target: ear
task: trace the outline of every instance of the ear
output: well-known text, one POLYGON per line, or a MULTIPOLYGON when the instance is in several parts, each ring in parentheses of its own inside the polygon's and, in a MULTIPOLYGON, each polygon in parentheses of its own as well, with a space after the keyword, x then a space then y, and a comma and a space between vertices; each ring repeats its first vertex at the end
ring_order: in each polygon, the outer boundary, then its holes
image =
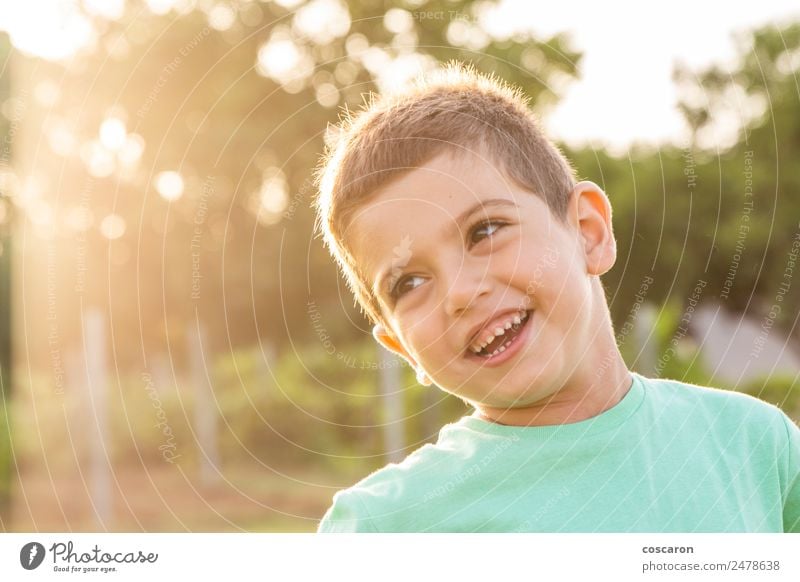
POLYGON ((616 261, 616 242, 613 234, 611 205, 606 195, 600 187, 589 181, 581 181, 574 187, 572 194, 572 203, 585 256, 588 272, 593 275, 601 275, 609 271, 616 261))
POLYGON ((376 341, 388 350, 408 361, 411 366, 416 369, 417 380, 421 385, 430 386, 432 382, 410 354, 405 349, 399 341, 380 324, 377 324, 373 327, 372 334, 376 341))

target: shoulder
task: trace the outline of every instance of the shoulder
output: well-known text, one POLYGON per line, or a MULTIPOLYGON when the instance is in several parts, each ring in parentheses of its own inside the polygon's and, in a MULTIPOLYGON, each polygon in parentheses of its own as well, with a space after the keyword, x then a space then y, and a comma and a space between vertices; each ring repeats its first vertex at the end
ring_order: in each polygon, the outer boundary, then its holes
POLYGON ((656 379, 639 376, 644 383, 647 396, 658 404, 674 408, 687 410, 691 409, 705 414, 746 417, 759 421, 767 420, 775 422, 782 421, 783 412, 775 405, 745 393, 724 389, 698 385, 673 379, 656 379))
POLYGON ((679 423, 685 427, 702 427, 707 434, 727 435, 731 440, 754 439, 765 445, 770 441, 777 444, 785 442, 787 435, 787 423, 793 423, 778 406, 742 392, 698 385, 671 379, 655 379, 638 376, 643 380, 646 395, 653 414, 665 420, 679 423))
POLYGON ((402 531, 410 515, 418 514, 435 493, 438 484, 459 472, 465 463, 469 462, 473 450, 466 441, 470 438, 455 425, 446 425, 441 431, 437 443, 423 445, 398 463, 391 463, 373 472, 347 489, 339 491, 333 496, 333 502, 320 523, 318 532, 347 531, 351 532, 402 531))

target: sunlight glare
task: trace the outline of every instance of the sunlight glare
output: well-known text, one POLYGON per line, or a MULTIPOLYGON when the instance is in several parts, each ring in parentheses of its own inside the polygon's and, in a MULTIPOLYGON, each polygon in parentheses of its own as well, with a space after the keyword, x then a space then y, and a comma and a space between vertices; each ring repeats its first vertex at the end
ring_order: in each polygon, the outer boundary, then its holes
POLYGON ((182 195, 184 191, 184 181, 180 173, 173 171, 165 171, 159 173, 155 179, 155 188, 161 197, 168 201, 173 201, 179 199, 182 195))
POLYGON ((120 119, 115 117, 108 117, 101 125, 99 132, 99 137, 102 144, 108 149, 112 151, 118 151, 124 146, 127 140, 126 129, 124 122, 120 119))
POLYGON ((109 214, 103 218, 100 224, 100 233, 106 238, 110 240, 118 239, 124 235, 126 228, 126 222, 122 216, 115 214, 109 214))
POLYGON ((23 2, 0 2, 0 29, 7 31, 13 45, 21 52, 53 61, 66 60, 80 51, 93 49, 97 41, 97 32, 88 18, 79 10, 74 0, 27 0, 23 2))
POLYGON ((347 34, 350 28, 350 16, 347 6, 338 0, 313 0, 296 11, 294 19, 294 27, 297 33, 306 36, 318 44, 327 44, 347 34))

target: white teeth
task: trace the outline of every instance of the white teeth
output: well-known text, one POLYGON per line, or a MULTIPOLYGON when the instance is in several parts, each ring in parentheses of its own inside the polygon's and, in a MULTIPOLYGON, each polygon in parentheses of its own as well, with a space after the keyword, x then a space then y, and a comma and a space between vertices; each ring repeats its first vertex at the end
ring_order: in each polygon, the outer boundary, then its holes
MULTIPOLYGON (((492 334, 491 330, 484 339, 478 343, 469 347, 476 354, 483 350, 494 338, 504 334, 506 330, 510 329, 514 325, 519 325, 527 315, 525 311, 514 315, 512 319, 504 324, 504 327, 497 326, 492 334)), ((492 352, 492 356, 505 350, 504 345, 492 352)))
POLYGON ((489 355, 493 356, 504 351, 505 351, 506 347, 505 346, 501 346, 498 348, 493 352, 489 355))

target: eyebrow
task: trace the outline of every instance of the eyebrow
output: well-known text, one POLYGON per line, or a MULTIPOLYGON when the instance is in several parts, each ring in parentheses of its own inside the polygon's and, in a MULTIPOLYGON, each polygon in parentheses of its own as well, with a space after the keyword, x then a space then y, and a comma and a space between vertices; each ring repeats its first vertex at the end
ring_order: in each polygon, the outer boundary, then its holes
MULTIPOLYGON (((517 204, 512 200, 505 198, 497 198, 493 199, 485 200, 480 201, 457 216, 455 220, 455 225, 452 229, 453 232, 459 232, 462 228, 465 222, 474 214, 480 210, 490 207, 503 206, 508 206, 517 207, 517 204)), ((388 294, 390 290, 388 286, 392 269, 391 266, 379 275, 374 285, 373 292, 377 291, 378 295, 388 294)), ((445 235, 451 231, 448 227, 445 231, 445 235)))

